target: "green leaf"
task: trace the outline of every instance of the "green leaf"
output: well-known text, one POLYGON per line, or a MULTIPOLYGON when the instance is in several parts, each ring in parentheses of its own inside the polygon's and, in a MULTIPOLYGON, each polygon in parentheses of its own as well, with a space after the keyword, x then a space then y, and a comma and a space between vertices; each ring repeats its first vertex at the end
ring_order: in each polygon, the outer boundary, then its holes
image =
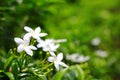
POLYGON ((36 76, 29 76, 31 77, 27 77, 21 80, 45 80, 43 79, 42 79, 36 76))
MULTIPOLYGON (((74 65, 68 68, 58 72, 54 75, 53 80, 63 80, 63 79, 66 75, 67 77, 69 73, 69 75, 69 80, 71 80, 73 76, 77 77, 74 79, 77 80, 84 80, 84 75, 83 71, 80 66, 81 65, 74 65), (71 71, 72 73, 70 74, 71 71), (71 75, 73 74, 75 75, 71 75), (76 73, 76 76, 75 74, 76 73)), ((67 80, 68 80, 68 79, 67 78, 67 80)))
POLYGON ((76 66, 71 66, 70 68, 71 70, 75 70, 77 73, 77 80, 84 80, 84 72, 83 71, 79 65, 74 65, 76 66))
POLYGON ((9 78, 11 80, 15 80, 13 74, 9 72, 4 72, 9 78))
POLYGON ((0 70, 0 73, 4 71, 0 70))
POLYGON ((64 70, 57 72, 53 78, 53 80, 61 80, 65 73, 66 73, 67 69, 64 69, 64 70))
POLYGON ((19 71, 18 70, 18 64, 15 62, 13 62, 12 65, 12 72, 14 76, 15 80, 17 80, 19 71))
POLYGON ((8 58, 4 64, 4 71, 9 71, 9 69, 14 57, 12 56, 8 58))

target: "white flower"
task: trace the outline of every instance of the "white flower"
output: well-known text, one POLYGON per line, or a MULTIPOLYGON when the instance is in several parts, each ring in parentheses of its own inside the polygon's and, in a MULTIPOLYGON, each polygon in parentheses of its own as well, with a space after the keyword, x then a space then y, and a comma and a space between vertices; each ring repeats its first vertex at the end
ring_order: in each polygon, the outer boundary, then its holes
POLYGON ((53 62, 56 69, 59 70, 59 65, 66 67, 69 67, 64 63, 62 61, 63 57, 63 53, 60 53, 56 56, 54 56, 48 57, 48 61, 51 62, 53 62))
POLYGON ((31 50, 36 50, 37 48, 31 45, 29 45, 30 40, 26 34, 23 38, 24 39, 19 38, 15 37, 17 38, 14 38, 15 42, 18 44, 17 51, 17 52, 21 53, 19 52, 25 51, 28 55, 33 56, 33 51, 31 50))
POLYGON ((108 56, 108 53, 105 51, 101 50, 97 50, 96 52, 95 50, 95 54, 100 57, 104 58, 108 56))
POLYGON ((72 62, 79 63, 85 62, 89 60, 91 58, 88 56, 81 55, 78 53, 73 53, 75 54, 67 55, 66 58, 67 60, 71 60, 72 62))
POLYGON ((100 42, 100 38, 96 37, 97 38, 94 38, 91 42, 92 45, 97 46, 99 45, 101 41, 100 42))
POLYGON ((31 28, 26 26, 25 25, 24 30, 28 32, 26 35, 29 35, 29 37, 32 37, 38 41, 41 39, 39 38, 47 35, 48 34, 44 33, 39 33, 41 32, 41 28, 39 27, 35 28, 35 30, 34 30, 31 28))
POLYGON ((59 46, 59 44, 55 44, 53 39, 46 39, 45 41, 41 40, 40 40, 38 45, 37 46, 38 48, 42 48, 43 50, 44 51, 55 52, 59 46))

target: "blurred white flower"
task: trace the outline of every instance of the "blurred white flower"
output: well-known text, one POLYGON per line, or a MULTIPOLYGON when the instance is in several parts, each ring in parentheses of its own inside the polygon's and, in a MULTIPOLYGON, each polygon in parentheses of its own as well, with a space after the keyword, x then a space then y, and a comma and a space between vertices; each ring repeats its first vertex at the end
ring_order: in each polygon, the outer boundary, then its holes
POLYGON ((48 61, 51 62, 53 62, 56 69, 59 70, 59 65, 66 67, 69 67, 64 63, 62 61, 63 57, 63 53, 60 53, 56 56, 57 55, 48 57, 48 61))
POLYGON ((100 38, 96 37, 97 38, 94 38, 91 42, 92 45, 97 46, 99 45, 101 41, 100 38))
POLYGON ((42 48, 43 50, 44 51, 55 52, 60 45, 59 44, 55 44, 54 40, 52 39, 46 39, 45 41, 41 40, 40 40, 38 45, 37 46, 38 48, 42 48))
POLYGON ((66 39, 57 39, 59 40, 54 40, 55 44, 56 43, 66 42, 68 40, 66 39))
POLYGON ((39 38, 47 35, 48 34, 44 33, 39 33, 41 32, 41 28, 39 27, 35 28, 35 30, 34 30, 31 28, 27 26, 26 27, 25 25, 24 30, 28 32, 29 33, 24 34, 27 35, 29 36, 27 37, 32 37, 38 41, 41 39, 39 38))
POLYGON ((76 63, 80 63, 88 61, 90 58, 89 56, 80 55, 79 53, 73 53, 75 54, 68 55, 67 54, 66 59, 76 63))
POLYGON ((23 0, 15 0, 19 3, 17 4, 22 4, 23 0))
POLYGON ((95 54, 100 57, 104 58, 108 56, 108 53, 105 51, 101 50, 97 50, 96 52, 95 50, 95 54))
POLYGON ((26 34, 23 38, 24 39, 19 38, 15 37, 17 38, 14 38, 15 42, 18 44, 17 51, 17 52, 21 53, 19 52, 25 51, 28 55, 33 56, 33 51, 31 50, 36 50, 37 48, 31 45, 29 45, 30 40, 26 34))

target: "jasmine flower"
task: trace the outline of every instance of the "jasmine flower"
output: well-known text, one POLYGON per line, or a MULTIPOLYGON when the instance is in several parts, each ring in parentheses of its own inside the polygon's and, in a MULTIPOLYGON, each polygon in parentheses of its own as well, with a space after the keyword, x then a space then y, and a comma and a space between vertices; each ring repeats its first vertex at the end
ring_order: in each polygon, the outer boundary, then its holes
POLYGON ((29 45, 30 39, 29 40, 28 35, 26 35, 22 38, 24 39, 18 38, 19 37, 14 38, 14 41, 18 44, 17 51, 19 53, 23 51, 25 51, 28 55, 33 56, 33 51, 31 50, 36 50, 37 48, 31 45, 29 45))
POLYGON ((63 53, 60 53, 56 56, 57 55, 48 57, 48 61, 51 62, 53 62, 56 69, 59 70, 59 66, 62 65, 60 66, 69 67, 64 63, 62 61, 63 57, 63 53))
POLYGON ((34 30, 31 28, 27 26, 26 27, 25 25, 24 30, 28 32, 26 35, 29 35, 29 37, 32 37, 38 41, 40 40, 40 37, 43 37, 47 35, 46 33, 39 33, 41 32, 41 28, 39 27, 35 28, 35 30, 34 30))
POLYGON ((60 45, 59 44, 55 44, 53 39, 46 39, 45 41, 41 40, 40 40, 38 45, 37 46, 38 48, 42 48, 43 50, 43 51, 47 52, 47 51, 51 52, 55 52, 60 45))

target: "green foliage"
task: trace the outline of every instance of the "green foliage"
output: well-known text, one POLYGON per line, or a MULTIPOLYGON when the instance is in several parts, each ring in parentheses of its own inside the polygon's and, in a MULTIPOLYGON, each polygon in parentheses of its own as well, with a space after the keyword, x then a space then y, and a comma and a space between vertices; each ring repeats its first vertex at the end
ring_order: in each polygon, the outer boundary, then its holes
POLYGON ((84 80, 84 75, 83 71, 79 65, 75 65, 73 66, 72 66, 67 69, 65 69, 56 73, 53 78, 53 80, 84 80))
MULTIPOLYGON (((82 75, 81 68, 80 69, 74 64, 77 64, 77 63, 71 62, 65 59, 66 62, 71 66, 69 69, 61 71, 56 74, 54 70, 52 71, 54 72, 49 75, 54 76, 55 80, 58 76, 60 80, 61 79, 65 80, 66 78, 64 74, 67 76, 67 79, 72 80, 71 75, 76 76, 72 74, 74 73, 78 73, 79 75, 84 76, 83 78, 79 76, 81 80, 85 79, 86 80, 113 80, 117 78, 120 73, 120 63, 119 65, 120 57, 119 58, 120 54, 119 55, 120 49, 120 15, 120 8, 119 10, 120 4, 119 6, 120 1, 118 0, 1 0, 0 3, 0 78, 3 79, 8 79, 8 78, 12 80, 19 78, 23 79, 27 76, 28 77, 24 80, 35 79, 37 80, 36 76, 30 76, 32 75, 39 74, 39 70, 38 72, 32 72, 35 71, 31 68, 34 66, 36 70, 44 66, 39 65, 39 61, 38 58, 42 59, 41 56, 40 52, 38 52, 39 54, 35 53, 34 58, 32 61, 34 63, 32 67, 28 65, 30 57, 27 57, 23 54, 24 58, 17 57, 19 54, 16 53, 15 50, 11 50, 15 47, 14 38, 14 37, 19 36, 21 36, 21 33, 24 34, 23 27, 27 25, 28 26, 32 26, 32 28, 34 28, 39 25, 42 29, 48 33, 48 37, 53 38, 66 38, 67 40, 66 44, 61 44, 62 47, 58 50, 65 52, 64 57, 68 54, 79 53, 85 55, 90 56, 90 60, 87 62, 83 63, 79 63, 77 65, 81 65, 84 73, 84 75, 82 75), (108 56, 105 58, 100 57, 95 54, 96 49, 97 50, 104 50, 107 52, 108 56), (92 45, 91 42, 95 37, 99 37, 101 41, 99 45, 97 46, 92 45), (9 72, 10 69, 12 69, 12 73, 9 72), (29 67, 28 71, 25 67, 29 67), (22 74, 19 72, 23 70, 22 74), (24 61, 25 59, 28 59, 24 62, 24 61)), ((48 80, 51 80, 51 77, 50 78, 47 74, 42 78, 45 80, 48 78, 48 80)), ((48 72, 49 74, 49 70, 43 70, 41 73, 48 72)), ((47 66, 47 63, 43 63, 41 64, 45 64, 44 67, 47 66)))

